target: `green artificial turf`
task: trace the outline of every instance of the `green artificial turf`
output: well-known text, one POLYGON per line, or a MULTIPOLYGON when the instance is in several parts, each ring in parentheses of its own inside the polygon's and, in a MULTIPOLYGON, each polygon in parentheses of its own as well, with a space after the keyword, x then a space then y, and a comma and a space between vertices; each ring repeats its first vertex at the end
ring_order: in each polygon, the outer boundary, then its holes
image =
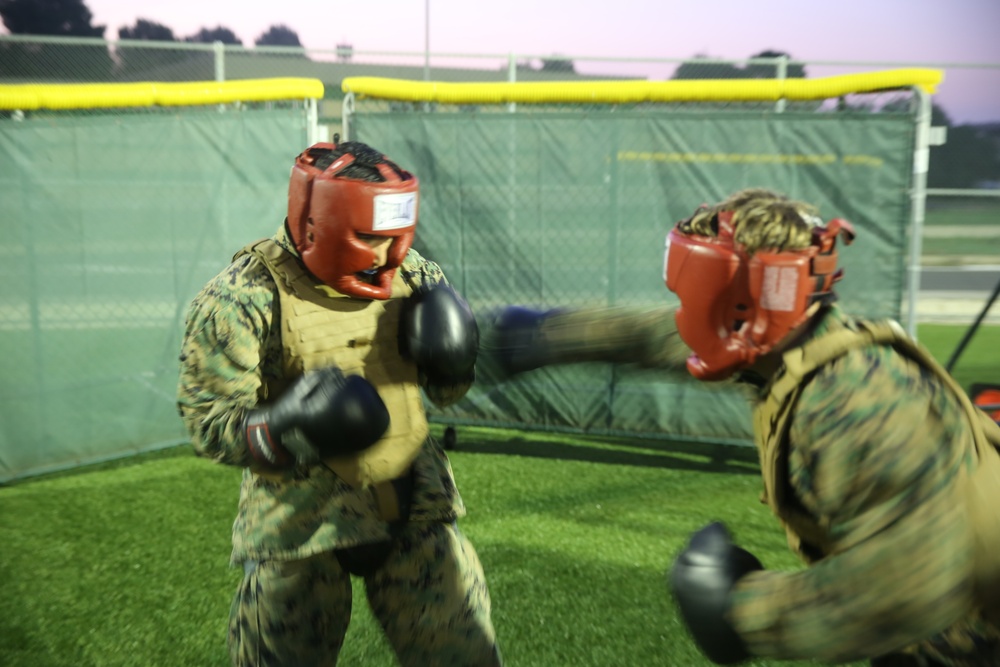
MULTIPOLYGON (((577 437, 462 428, 452 462, 470 514, 459 524, 476 545, 489 579, 498 634, 508 665, 706 665, 687 637, 666 595, 663 571, 688 534, 711 519, 729 522, 737 538, 772 568, 797 567, 777 527, 757 498, 761 487, 750 448, 725 448, 713 458, 704 446, 595 441, 577 437)), ((5 546, 0 575, 0 664, 7 666, 226 665, 225 633, 229 604, 240 573, 228 567, 229 537, 237 496, 239 472, 194 457, 187 446, 113 465, 31 480, 0 489, 0 542, 5 546)), ((354 617, 340 664, 386 666, 395 664, 358 590, 354 617)))
MULTIPOLYGON (((476 546, 488 576, 498 636, 508 667, 696 666, 709 664, 691 643, 666 593, 664 571, 691 532, 711 520, 725 520, 739 543, 754 552, 769 569, 800 568, 785 544, 782 530, 758 500, 761 487, 754 451, 750 448, 576 436, 461 427, 451 460, 469 512, 459 524, 476 546)), ((230 531, 236 508, 240 471, 198 459, 187 446, 24 481, 0 488, 0 664, 6 667, 227 666, 225 639, 228 611, 240 572, 229 567, 230 531)), ((354 616, 340 664, 390 667, 394 661, 356 583, 354 616)), ((988 327, 979 332, 958 365, 982 381, 990 374, 999 381, 996 350, 1000 348, 1000 328, 988 327)), ((929 325, 920 327, 919 337, 943 361, 953 350, 965 328, 929 325)), ((759 661, 753 664, 812 664, 759 661)))
POLYGON ((952 198, 948 197, 932 197, 927 203, 924 224, 930 226, 954 225, 959 226, 1000 225, 1000 199, 993 197, 952 198))
MULTIPOLYGON (((990 383, 1000 385, 1000 326, 984 324, 974 330, 965 347, 958 354, 951 369, 951 373, 963 388, 968 391, 973 383, 990 383)), ((947 364, 957 350, 960 342, 970 329, 972 322, 965 326, 958 326, 938 324, 919 324, 917 330, 917 338, 943 365, 947 364)), ((993 306, 993 310, 1000 309, 1000 302, 993 306)))
POLYGON ((989 237, 958 236, 949 238, 937 237, 924 237, 922 241, 922 256, 939 258, 943 256, 951 256, 958 257, 967 256, 986 257, 991 256, 995 258, 994 263, 1000 263, 1000 232, 997 236, 989 237))

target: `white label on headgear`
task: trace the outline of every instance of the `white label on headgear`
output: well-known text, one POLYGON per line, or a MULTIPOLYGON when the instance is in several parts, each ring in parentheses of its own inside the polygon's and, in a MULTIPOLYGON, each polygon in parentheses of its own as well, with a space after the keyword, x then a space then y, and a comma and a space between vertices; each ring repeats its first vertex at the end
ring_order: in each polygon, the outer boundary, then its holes
POLYGON ((667 279, 668 261, 671 243, 669 232, 665 239, 665 245, 663 265, 663 280, 665 283, 667 279))
POLYGON ((417 192, 385 194, 375 196, 373 205, 374 215, 372 226, 372 231, 379 231, 396 229, 408 227, 415 224, 416 205, 417 192))
POLYGON ((783 312, 790 312, 794 309, 798 282, 798 271, 796 267, 765 266, 761 291, 761 307, 767 310, 783 312))

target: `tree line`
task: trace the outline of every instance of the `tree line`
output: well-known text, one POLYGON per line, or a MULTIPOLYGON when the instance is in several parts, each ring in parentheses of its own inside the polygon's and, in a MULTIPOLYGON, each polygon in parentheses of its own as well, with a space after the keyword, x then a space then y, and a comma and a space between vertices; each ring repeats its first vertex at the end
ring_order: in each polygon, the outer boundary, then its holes
MULTIPOLYGON (((152 50, 120 45, 112 53, 106 48, 75 48, 69 58, 64 45, 5 43, 0 46, 0 81, 69 80, 97 81, 132 80, 182 62, 212 58, 210 53, 163 49, 152 50)), ((933 125, 949 128, 946 145, 932 148, 928 186, 938 188, 967 188, 1000 181, 1000 137, 996 126, 954 125, 943 108, 933 103, 933 125)), ((83 0, 0 0, 0 17, 10 34, 104 38, 106 25, 93 25, 93 16, 83 0)), ((787 52, 766 50, 753 55, 745 66, 716 62, 700 54, 678 65, 672 79, 737 79, 770 78, 777 76, 777 64, 766 60, 784 58, 789 61, 784 76, 791 78, 806 78, 805 67, 793 61, 787 52)), ((140 17, 134 25, 118 27, 118 39, 160 42, 215 43, 243 46, 242 41, 227 27, 202 28, 192 35, 179 37, 168 26, 140 17)), ((302 47, 298 34, 286 25, 276 23, 254 39, 254 46, 302 47)), ((539 70, 571 75, 576 73, 574 62, 567 58, 556 56, 542 60, 539 70)), ((352 49, 347 44, 337 46, 348 58, 352 49)), ((874 112, 878 110, 857 107, 858 112, 874 112)), ((530 63, 519 63, 518 67, 531 67, 530 63)))
MULTIPOLYGON (((92 25, 93 16, 83 0, 0 0, 0 14, 4 25, 11 34, 40 35, 105 38, 106 25, 92 25)), ((171 28, 152 20, 141 18, 132 26, 123 26, 118 29, 118 39, 127 39, 157 41, 177 41, 193 43, 212 43, 217 41, 230 45, 243 46, 242 42, 232 30, 221 25, 214 28, 202 28, 195 34, 181 38, 176 36, 171 28)), ((302 46, 296 32, 283 24, 274 24, 254 40, 255 46, 302 46)))

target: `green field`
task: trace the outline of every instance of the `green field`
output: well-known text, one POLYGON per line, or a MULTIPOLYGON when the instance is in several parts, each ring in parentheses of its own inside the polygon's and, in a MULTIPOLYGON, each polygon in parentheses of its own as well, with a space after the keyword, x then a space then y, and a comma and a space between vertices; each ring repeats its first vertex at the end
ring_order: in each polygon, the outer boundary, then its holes
POLYGON ((928 202, 923 226, 939 229, 949 227, 955 228, 955 235, 948 237, 925 234, 921 240, 923 258, 926 263, 946 263, 945 258, 975 257, 975 263, 989 262, 1000 264, 1000 197, 957 198, 931 197, 928 202), (985 227, 993 228, 996 233, 984 237, 964 235, 961 228, 980 230, 985 227))
MULTIPOLYGON (((752 448, 595 438, 462 427, 451 460, 469 512, 460 525, 475 543, 489 578, 496 626, 507 664, 513 667, 628 667, 708 665, 688 638, 666 593, 663 572, 690 532, 715 518, 728 522, 739 542, 757 554, 769 569, 798 568, 768 510, 758 502, 761 484, 752 448)), ((187 446, 30 480, 0 488, 0 665, 7 667, 227 666, 225 642, 227 611, 240 573, 228 567, 230 530, 235 512, 240 472, 195 458, 187 446)), ((394 661, 356 586, 354 618, 340 664, 389 667, 394 661)), ((1000 381, 1000 326, 980 330, 959 362, 959 378, 1000 381)), ((953 351, 965 328, 930 324, 919 328, 920 338, 944 361, 953 351)))
MULTIPOLYGON (((983 325, 976 330, 963 351, 959 354, 951 371, 956 380, 967 390, 974 383, 989 383, 1000 384, 1000 325, 983 325)), ((919 324, 916 332, 921 343, 925 345, 942 364, 947 364, 968 328, 949 325, 929 324, 919 324)), ((1000 304, 996 304, 993 309, 1000 308, 1000 304)))
POLYGON ((1000 197, 975 197, 961 198, 939 197, 928 197, 925 214, 925 224, 934 226, 941 225, 989 225, 1000 226, 1000 197))
MULTIPOLYGON (((922 242, 922 255, 927 263, 931 263, 930 257, 953 256, 974 256, 978 258, 991 257, 995 263, 1000 264, 1000 229, 997 236, 984 238, 976 237, 931 238, 925 237, 922 242)), ((978 259, 976 263, 981 263, 983 259, 978 259)))

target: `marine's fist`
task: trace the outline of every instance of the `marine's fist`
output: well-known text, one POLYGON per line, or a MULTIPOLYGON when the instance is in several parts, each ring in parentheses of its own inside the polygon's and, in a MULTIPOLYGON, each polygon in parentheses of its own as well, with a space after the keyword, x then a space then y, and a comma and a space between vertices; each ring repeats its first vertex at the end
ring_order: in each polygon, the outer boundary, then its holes
POLYGON ((542 328, 548 317, 559 310, 537 310, 519 306, 506 306, 496 313, 489 336, 488 353, 504 375, 513 375, 542 367, 555 361, 543 334, 542 328))
POLYGON ((359 375, 346 376, 335 366, 305 373, 272 405, 249 412, 244 423, 244 431, 252 455, 263 465, 280 468, 295 464, 304 465, 314 463, 323 458, 349 454, 365 449, 379 440, 389 426, 388 410, 373 385, 359 375))
POLYGON ((679 607, 683 619, 695 641, 708 658, 718 664, 732 664, 751 657, 744 643, 727 619, 732 588, 738 580, 750 572, 764 568, 756 557, 733 543, 725 526, 716 522, 706 526, 693 534, 684 550, 678 555, 668 573, 669 588, 679 607))
POLYGON ((400 321, 399 336, 399 349, 403 357, 413 361, 431 384, 440 385, 450 385, 471 382, 475 376, 475 366, 479 348, 479 329, 471 308, 458 292, 446 284, 440 283, 431 287, 418 290, 404 302, 400 321))

